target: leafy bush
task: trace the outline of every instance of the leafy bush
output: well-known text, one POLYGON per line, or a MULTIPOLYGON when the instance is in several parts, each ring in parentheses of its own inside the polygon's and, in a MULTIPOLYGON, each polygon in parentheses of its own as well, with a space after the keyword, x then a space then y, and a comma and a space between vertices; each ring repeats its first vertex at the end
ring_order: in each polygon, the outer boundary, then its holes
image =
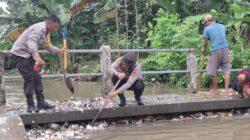
MULTIPOLYGON (((183 48, 194 48, 200 51, 202 47, 201 44, 202 39, 198 32, 198 23, 184 23, 180 21, 177 14, 173 14, 166 12, 162 9, 160 9, 157 14, 157 17, 153 20, 158 21, 154 27, 152 23, 148 24, 150 30, 148 32, 148 39, 150 42, 152 48, 176 48, 174 49, 183 48)), ((142 64, 143 70, 155 70, 159 71, 164 70, 182 70, 187 69, 186 63, 186 59, 187 55, 183 52, 161 52, 159 53, 154 53, 150 54, 148 58, 144 60, 142 60, 142 64)), ((167 82, 174 85, 181 86, 186 86, 187 80, 186 74, 165 74, 163 75, 159 75, 155 76, 149 75, 150 76, 145 76, 146 80, 155 79, 162 82, 167 82)))

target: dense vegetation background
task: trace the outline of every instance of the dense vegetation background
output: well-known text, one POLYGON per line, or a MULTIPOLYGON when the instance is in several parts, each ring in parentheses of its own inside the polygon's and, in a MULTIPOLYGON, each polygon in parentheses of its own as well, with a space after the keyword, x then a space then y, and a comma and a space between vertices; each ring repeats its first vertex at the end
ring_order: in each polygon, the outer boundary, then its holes
MULTIPOLYGON (((227 37, 231 52, 231 62, 232 68, 242 68, 250 66, 250 5, 249 0, 153 0, 10 0, 6 2, 8 6, 6 10, 0 9, 0 50, 6 50, 10 49, 16 38, 21 32, 20 30, 25 28, 35 23, 43 21, 49 14, 54 13, 59 16, 62 22, 61 27, 67 27, 69 31, 68 36, 68 45, 70 49, 98 49, 101 45, 105 44, 117 49, 148 48, 195 48, 197 57, 199 61, 201 57, 203 24, 202 23, 206 14, 212 14, 217 20, 217 22, 224 24, 227 29, 227 37)), ((143 70, 181 70, 186 69, 186 53, 161 53, 150 53, 140 54, 140 60, 143 70)), ((70 56, 68 61, 71 66, 79 64, 79 72, 100 72, 99 61, 99 55, 95 54, 76 54, 70 56)), ((148 83, 166 83, 183 87, 186 86, 187 81, 186 74, 165 74, 163 75, 148 75, 144 77, 148 83)), ((62 71, 62 65, 60 57, 51 55, 42 55, 47 62, 47 67, 46 69, 48 73, 57 73, 62 71)), ((52 40, 53 44, 61 48, 62 46, 62 37, 60 31, 52 34, 52 40)), ((210 78, 205 74, 203 74, 203 86, 210 86, 210 78)), ((6 71, 11 72, 9 64, 9 60, 6 56, 6 71)), ((221 74, 219 74, 219 83, 223 85, 223 79, 221 74)), ((114 60, 118 54, 113 54, 114 60)))

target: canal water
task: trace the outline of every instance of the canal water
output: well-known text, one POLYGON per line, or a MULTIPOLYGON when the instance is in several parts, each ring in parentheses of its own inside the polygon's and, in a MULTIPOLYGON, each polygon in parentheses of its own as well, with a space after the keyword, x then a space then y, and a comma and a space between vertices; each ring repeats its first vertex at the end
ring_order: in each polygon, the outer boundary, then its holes
MULTIPOLYGON (((46 99, 53 101, 57 101, 68 100, 73 96, 67 88, 63 80, 43 80, 44 92, 46 99)), ((91 98, 100 97, 101 95, 101 83, 99 82, 78 81, 72 81, 73 87, 74 85, 75 92, 74 96, 84 98, 91 98)), ((19 103, 24 101, 24 97, 23 90, 22 85, 23 87, 23 82, 21 81, 7 81, 6 84, 5 88, 7 93, 6 94, 7 103, 19 103)), ((176 89, 170 88, 167 86, 162 85, 160 86, 156 86, 146 87, 144 91, 144 95, 152 95, 163 94, 168 93, 168 94, 172 93, 179 94, 186 94, 186 90, 184 89, 176 89)), ((133 92, 129 91, 128 91, 124 93, 127 96, 134 96, 133 92)))
MULTIPOLYGON (((107 140, 166 140, 234 140, 238 139, 243 140, 250 140, 250 116, 247 112, 246 114, 234 115, 229 117, 225 117, 210 119, 186 120, 164 120, 153 122, 132 124, 130 125, 116 125, 97 130, 93 130, 85 134, 85 136, 80 139, 107 140)), ((47 100, 55 101, 62 100, 68 100, 72 96, 66 87, 63 81, 49 80, 43 80, 44 88, 44 92, 47 100)), ((94 98, 100 96, 100 82, 90 82, 80 81, 76 82, 74 81, 73 85, 74 85, 76 92, 75 96, 85 98, 94 98)), ((11 103, 11 105, 25 102, 22 87, 22 81, 10 81, 6 83, 6 92, 7 105, 11 103)), ((147 87, 144 93, 145 95, 164 94, 186 94, 186 89, 171 89, 166 86, 162 85, 155 87, 147 87)), ((125 96, 133 96, 133 92, 127 92, 125 96)))
POLYGON ((250 140, 250 119, 249 115, 243 115, 243 116, 212 119, 196 120, 172 121, 165 121, 152 123, 148 124, 144 124, 133 126, 122 126, 118 128, 116 127, 106 129, 97 133, 93 134, 92 138, 96 140, 142 140, 140 139, 147 140, 250 140))

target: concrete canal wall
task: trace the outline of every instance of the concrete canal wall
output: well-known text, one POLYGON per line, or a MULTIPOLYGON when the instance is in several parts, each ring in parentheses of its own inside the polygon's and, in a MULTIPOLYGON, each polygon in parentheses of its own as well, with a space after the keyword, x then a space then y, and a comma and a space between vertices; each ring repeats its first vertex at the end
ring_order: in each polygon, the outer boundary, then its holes
POLYGON ((9 116, 1 115, 0 118, 0 140, 26 140, 28 139, 26 135, 26 131, 24 127, 24 125, 22 121, 19 116, 9 116))
MULTIPOLYGON (((250 99, 240 99, 233 96, 223 95, 214 96, 206 94, 202 95, 197 94, 177 95, 171 94, 173 95, 161 95, 143 96, 143 98, 145 105, 139 107, 134 100, 134 98, 127 98, 127 107, 118 107, 119 100, 114 100, 113 106, 109 106, 102 111, 97 120, 110 120, 118 118, 126 118, 143 116, 152 115, 163 115, 170 116, 174 114, 192 113, 196 112, 213 111, 228 110, 233 109, 250 108, 250 99)), ((18 110, 16 110, 19 115, 12 115, 7 116, 8 112, 4 115, 0 116, 0 138, 18 140, 27 139, 25 128, 25 126, 50 123, 69 122, 82 121, 91 122, 94 117, 99 110, 102 104, 100 104, 101 100, 85 99, 80 99, 76 100, 72 100, 60 102, 56 102, 56 108, 38 113, 26 113, 26 108, 21 108, 18 110), (86 103, 90 103, 98 105, 97 107, 89 108, 86 103)))
MULTIPOLYGON (((136 105, 132 98, 128 101, 129 104, 125 107, 118 107, 116 106, 108 108, 104 108, 98 119, 108 119, 121 118, 142 116, 149 115, 163 115, 163 114, 167 115, 175 113, 183 113, 194 112, 211 111, 226 110, 236 108, 246 108, 250 107, 250 99, 239 99, 235 97, 230 96, 230 97, 227 96, 207 97, 203 95, 194 95, 190 96, 186 95, 159 95, 157 96, 148 96, 144 97, 145 105, 141 106, 136 105)), ((45 112, 37 114, 33 113, 34 114, 19 114, 25 125, 39 124, 57 122, 83 121, 91 121, 99 110, 98 108, 88 109, 81 108, 80 110, 73 110, 67 111, 67 107, 64 110, 60 111, 45 112)))

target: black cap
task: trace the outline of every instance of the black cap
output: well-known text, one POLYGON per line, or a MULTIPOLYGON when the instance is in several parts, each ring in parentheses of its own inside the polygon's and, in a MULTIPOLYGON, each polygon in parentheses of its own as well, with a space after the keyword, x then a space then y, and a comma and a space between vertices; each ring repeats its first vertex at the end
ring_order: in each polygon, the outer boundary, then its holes
POLYGON ((123 60, 126 64, 133 65, 136 63, 137 59, 136 55, 134 55, 136 54, 132 52, 128 52, 124 55, 123 56, 123 60))

